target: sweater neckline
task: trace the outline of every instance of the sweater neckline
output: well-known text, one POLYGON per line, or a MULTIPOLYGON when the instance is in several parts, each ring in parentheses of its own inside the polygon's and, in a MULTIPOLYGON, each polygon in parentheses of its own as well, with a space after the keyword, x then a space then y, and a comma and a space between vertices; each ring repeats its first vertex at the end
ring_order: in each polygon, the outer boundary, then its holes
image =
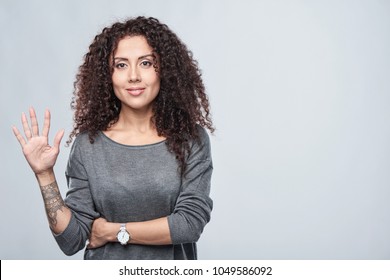
POLYGON ((99 134, 105 142, 108 142, 117 146, 129 148, 134 149, 140 149, 151 148, 162 145, 163 144, 167 141, 165 140, 159 141, 155 143, 140 145, 130 145, 122 144, 113 140, 106 135, 101 131, 99 131, 99 134))

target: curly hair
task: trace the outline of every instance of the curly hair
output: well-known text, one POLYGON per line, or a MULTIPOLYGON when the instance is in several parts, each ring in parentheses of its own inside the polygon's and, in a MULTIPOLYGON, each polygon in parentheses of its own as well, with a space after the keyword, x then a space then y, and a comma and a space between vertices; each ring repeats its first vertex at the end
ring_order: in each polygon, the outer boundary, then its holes
POLYGON ((93 143, 98 131, 104 131, 118 121, 121 103, 115 95, 112 82, 113 64, 113 56, 121 39, 128 36, 143 36, 159 58, 159 63, 155 62, 154 66, 160 77, 160 90, 153 104, 153 112, 152 121, 156 128, 158 135, 166 138, 166 144, 170 152, 176 155, 182 176, 186 169, 186 156, 190 149, 189 140, 199 140, 199 134, 197 128, 198 124, 213 133, 214 129, 210 114, 209 102, 197 63, 192 54, 174 32, 154 18, 136 17, 123 22, 118 22, 109 27, 104 28, 101 33, 96 36, 92 42, 76 77, 71 107, 74 111, 74 126, 67 142, 68 146, 74 137, 83 132, 88 132, 90 142, 93 143))

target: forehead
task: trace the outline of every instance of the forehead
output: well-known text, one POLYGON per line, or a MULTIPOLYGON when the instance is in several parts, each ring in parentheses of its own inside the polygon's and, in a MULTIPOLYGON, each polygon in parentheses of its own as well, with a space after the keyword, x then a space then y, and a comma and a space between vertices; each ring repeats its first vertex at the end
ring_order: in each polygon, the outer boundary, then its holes
POLYGON ((152 53, 153 51, 152 47, 149 45, 145 37, 141 36, 127 36, 121 39, 120 39, 118 43, 117 48, 114 54, 114 57, 118 56, 125 57, 137 57, 152 53))

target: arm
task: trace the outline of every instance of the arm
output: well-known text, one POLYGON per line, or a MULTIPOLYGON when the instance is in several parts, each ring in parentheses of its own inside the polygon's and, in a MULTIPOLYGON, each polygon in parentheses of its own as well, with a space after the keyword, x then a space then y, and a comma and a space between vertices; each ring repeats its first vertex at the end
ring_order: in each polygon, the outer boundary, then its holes
POLYGON ((65 200, 64 198, 65 204, 71 211, 71 217, 67 227, 66 227, 64 231, 58 234, 54 233, 54 237, 61 250, 67 255, 73 255, 85 247, 86 242, 90 235, 91 231, 91 227, 94 220, 100 217, 100 213, 96 210, 95 204, 90 189, 89 177, 87 171, 85 170, 83 156, 83 145, 85 145, 85 139, 89 143, 88 139, 77 136, 71 148, 65 174, 66 174, 68 189, 65 200))
MULTIPOLYGON (((206 131, 202 131, 200 144, 195 142, 192 148, 188 163, 187 171, 182 182, 182 190, 179 196, 172 214, 169 216, 147 221, 126 223, 126 227, 131 236, 130 243, 149 245, 159 245, 189 243, 195 242, 199 239, 204 227, 210 219, 210 214, 212 207, 212 201, 209 196, 212 170, 212 165, 209 141, 206 131)), ((96 248, 102 246, 108 242, 117 242, 116 236, 120 228, 120 223, 111 223, 102 218, 100 218, 94 221, 90 238, 89 248, 96 248)))
POLYGON ((13 131, 22 148, 23 153, 32 170, 35 174, 38 181, 44 202, 45 208, 49 223, 49 225, 53 232, 58 233, 62 232, 69 223, 71 214, 69 209, 66 207, 62 198, 58 187, 53 169, 59 153, 59 148, 61 140, 64 134, 64 130, 58 131, 55 137, 53 146, 48 145, 48 137, 50 126, 50 114, 49 109, 45 111, 43 130, 41 136, 39 133, 39 129, 34 108, 30 108, 29 113, 30 113, 31 129, 28 123, 26 115, 22 113, 22 124, 26 139, 22 136, 18 129, 14 126, 13 131))
POLYGON ((66 206, 60 193, 57 183, 54 172, 51 171, 46 174, 36 174, 36 175, 44 202, 46 214, 48 219, 49 225, 53 233, 58 234, 64 231, 68 225, 70 221, 71 217, 71 213, 70 209, 66 206))
MULTIPOLYGON (((133 244, 152 245, 163 245, 172 244, 167 217, 159 218, 158 219, 141 222, 136 222, 126 223, 126 228, 132 237, 129 243, 133 244)), ((120 228, 121 223, 114 223, 108 222, 103 218, 98 218, 93 222, 91 235, 89 241, 88 248, 95 248, 103 246, 108 242, 117 242, 117 234, 120 228)))

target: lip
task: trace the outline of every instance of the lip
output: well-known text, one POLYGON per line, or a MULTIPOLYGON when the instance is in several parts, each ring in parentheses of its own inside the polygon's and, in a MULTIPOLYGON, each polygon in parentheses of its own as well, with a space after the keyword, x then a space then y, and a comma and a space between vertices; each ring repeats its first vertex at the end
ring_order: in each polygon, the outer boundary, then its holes
POLYGON ((126 90, 130 95, 134 96, 138 96, 142 94, 144 92, 145 88, 141 87, 134 87, 130 88, 127 88, 126 90))

